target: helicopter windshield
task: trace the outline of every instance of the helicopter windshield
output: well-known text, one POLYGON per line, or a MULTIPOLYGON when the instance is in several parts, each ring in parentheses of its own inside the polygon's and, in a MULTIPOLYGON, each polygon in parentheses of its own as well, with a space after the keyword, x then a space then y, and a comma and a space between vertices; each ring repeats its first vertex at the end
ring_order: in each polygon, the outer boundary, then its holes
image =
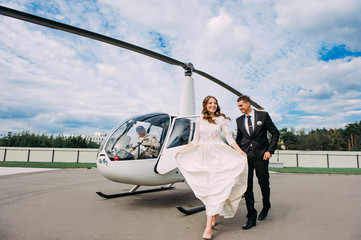
POLYGON ((109 138, 105 146, 105 151, 110 159, 111 161, 125 160, 142 159, 157 158, 160 150, 162 146, 169 127, 170 118, 168 114, 149 114, 129 119, 119 126, 117 128, 109 138))

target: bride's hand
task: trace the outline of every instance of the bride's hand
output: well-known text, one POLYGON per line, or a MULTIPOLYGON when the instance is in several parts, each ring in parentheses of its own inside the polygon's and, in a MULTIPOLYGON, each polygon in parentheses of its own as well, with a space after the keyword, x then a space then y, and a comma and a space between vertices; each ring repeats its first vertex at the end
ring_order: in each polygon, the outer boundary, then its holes
POLYGON ((178 156, 180 152, 177 152, 175 156, 176 159, 177 157, 178 156))
POLYGON ((245 157, 247 158, 247 154, 243 151, 240 153, 245 157))

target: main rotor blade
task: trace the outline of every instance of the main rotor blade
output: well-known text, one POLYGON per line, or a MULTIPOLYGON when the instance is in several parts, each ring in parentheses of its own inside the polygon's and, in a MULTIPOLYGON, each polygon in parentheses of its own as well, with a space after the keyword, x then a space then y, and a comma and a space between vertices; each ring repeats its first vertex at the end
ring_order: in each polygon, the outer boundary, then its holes
POLYGON ((79 28, 68 25, 44 18, 12 9, 0 6, 0 14, 14 18, 29 22, 51 28, 60 30, 78 35, 96 40, 127 49, 159 60, 173 65, 184 66, 184 63, 166 56, 138 46, 119 40, 112 38, 96 33, 79 28))
MULTIPOLYGON (((226 84, 220 80, 204 72, 199 70, 193 69, 193 73, 194 72, 206 78, 207 78, 212 81, 225 88, 236 95, 239 96, 244 95, 238 91, 230 86, 226 84)), ((251 99, 251 104, 255 107, 260 110, 263 110, 263 108, 258 104, 252 100, 251 99)))
MULTIPOLYGON (((96 40, 113 45, 133 51, 159 60, 168 63, 172 65, 180 66, 186 70, 188 66, 187 64, 166 56, 144 48, 113 38, 93 32, 72 26, 37 16, 5 7, 0 6, 0 14, 10 17, 29 22, 51 28, 67 32, 88 38, 96 40)), ((202 71, 192 68, 192 71, 216 83, 230 91, 238 96, 244 95, 239 92, 233 88, 216 78, 202 71)), ((251 104, 258 109, 264 109, 255 102, 251 100, 251 104)))

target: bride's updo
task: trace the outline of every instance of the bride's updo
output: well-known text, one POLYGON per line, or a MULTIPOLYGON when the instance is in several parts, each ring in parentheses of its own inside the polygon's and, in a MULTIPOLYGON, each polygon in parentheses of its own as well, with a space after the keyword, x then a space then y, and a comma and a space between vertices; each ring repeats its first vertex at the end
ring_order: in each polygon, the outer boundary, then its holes
POLYGON ((214 117, 222 116, 226 119, 231 119, 225 115, 226 114, 221 113, 221 111, 220 107, 218 103, 218 100, 213 96, 208 96, 206 97, 205 97, 202 104, 203 108, 202 112, 204 121, 205 120, 208 120, 209 123, 211 123, 215 124, 215 121, 211 116, 208 110, 207 109, 207 105, 210 99, 212 98, 216 101, 217 105, 217 108, 214 114, 216 116, 214 117))

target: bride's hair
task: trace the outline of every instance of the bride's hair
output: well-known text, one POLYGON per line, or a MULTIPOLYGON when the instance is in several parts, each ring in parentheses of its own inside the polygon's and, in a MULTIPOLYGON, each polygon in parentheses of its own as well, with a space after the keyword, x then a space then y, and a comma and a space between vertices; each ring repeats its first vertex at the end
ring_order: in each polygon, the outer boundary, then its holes
POLYGON ((215 99, 215 100, 217 104, 217 108, 214 114, 216 116, 214 117, 222 116, 226 119, 230 119, 229 120, 231 119, 225 115, 226 114, 221 113, 221 111, 220 107, 218 103, 218 100, 213 96, 208 96, 206 97, 205 97, 202 104, 203 108, 202 112, 204 121, 205 120, 208 120, 209 123, 214 123, 215 125, 215 121, 211 116, 207 109, 207 105, 209 101, 211 98, 215 99))

